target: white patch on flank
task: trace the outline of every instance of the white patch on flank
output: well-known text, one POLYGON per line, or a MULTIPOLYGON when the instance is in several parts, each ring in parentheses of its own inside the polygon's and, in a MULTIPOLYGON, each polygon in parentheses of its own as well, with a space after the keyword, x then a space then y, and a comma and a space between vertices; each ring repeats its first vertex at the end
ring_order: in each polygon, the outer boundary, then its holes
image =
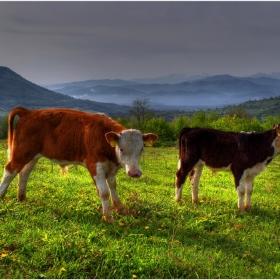
POLYGON ((252 207, 251 201, 251 197, 253 190, 253 186, 254 178, 259 174, 266 169, 266 165, 268 160, 272 158, 267 158, 265 161, 258 163, 254 166, 245 170, 240 180, 239 185, 237 188, 238 200, 238 207, 242 213, 244 210, 249 209, 252 207), (246 203, 244 206, 244 196, 246 193, 246 203))
POLYGON ((257 164, 251 168, 246 169, 243 174, 244 179, 253 177, 253 178, 257 176, 259 174, 266 169, 266 164, 268 159, 264 160, 266 161, 257 164))

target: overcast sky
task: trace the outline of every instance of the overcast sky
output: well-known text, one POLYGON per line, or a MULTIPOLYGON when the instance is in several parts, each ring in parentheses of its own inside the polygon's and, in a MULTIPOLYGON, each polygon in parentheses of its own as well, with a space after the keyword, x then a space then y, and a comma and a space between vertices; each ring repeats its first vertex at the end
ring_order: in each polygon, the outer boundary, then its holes
POLYGON ((45 84, 76 81, 91 79, 116 79, 151 78, 180 73, 194 74, 198 72, 204 72, 208 74, 229 74, 239 76, 245 76, 260 72, 270 73, 280 71, 280 2, 0 2, 0 66, 7 66, 28 80, 38 84, 45 84))

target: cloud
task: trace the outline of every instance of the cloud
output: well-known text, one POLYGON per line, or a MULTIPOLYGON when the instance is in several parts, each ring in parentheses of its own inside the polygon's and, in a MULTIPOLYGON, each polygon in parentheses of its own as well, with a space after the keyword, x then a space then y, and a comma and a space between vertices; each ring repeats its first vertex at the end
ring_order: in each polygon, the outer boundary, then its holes
POLYGON ((223 73, 244 75, 246 73, 276 71, 280 61, 278 54, 280 43, 279 29, 280 23, 280 2, 90 2, 51 2, 0 2, 1 63, 34 82, 44 83, 94 78, 140 78, 167 75, 172 73, 204 71, 212 74, 223 73))

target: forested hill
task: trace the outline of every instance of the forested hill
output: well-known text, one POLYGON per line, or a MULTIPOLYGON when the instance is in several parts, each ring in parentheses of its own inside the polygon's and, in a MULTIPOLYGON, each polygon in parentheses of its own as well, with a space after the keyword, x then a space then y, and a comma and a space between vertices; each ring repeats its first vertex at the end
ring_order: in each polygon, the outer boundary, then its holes
POLYGON ((73 108, 91 112, 102 112, 111 116, 128 116, 129 107, 110 103, 103 103, 85 100, 76 99, 70 96, 58 93, 52 91, 37 85, 25 79, 13 71, 6 67, 0 67, 0 116, 7 115, 11 109, 18 106, 22 106, 31 109, 37 108, 60 107, 73 108))
MULTIPOLYGON (((242 107, 248 114, 251 117, 256 117, 260 120, 264 120, 267 116, 280 116, 280 96, 272 98, 272 97, 256 101, 248 101, 238 105, 238 107, 242 107)), ((222 116, 227 114, 228 112, 233 110, 235 106, 225 106, 225 107, 217 109, 216 110, 218 114, 222 116)))

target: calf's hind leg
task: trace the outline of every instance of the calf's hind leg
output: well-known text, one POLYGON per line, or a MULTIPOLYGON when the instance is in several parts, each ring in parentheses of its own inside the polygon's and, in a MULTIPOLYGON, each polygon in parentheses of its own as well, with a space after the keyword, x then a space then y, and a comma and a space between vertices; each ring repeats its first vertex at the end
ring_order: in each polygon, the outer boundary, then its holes
POLYGON ((178 202, 181 200, 182 192, 183 187, 187 176, 191 170, 189 170, 186 172, 182 167, 181 159, 179 159, 178 164, 178 169, 176 173, 176 179, 175 196, 175 201, 178 202))
MULTIPOLYGON (((178 164, 178 169, 176 173, 176 180, 175 197, 175 201, 178 202, 180 201, 182 194, 182 192, 183 186, 187 177, 193 169, 193 168, 198 161, 199 160, 196 156, 188 155, 186 161, 185 159, 182 163, 181 160, 182 159, 179 159, 178 164)), ((201 174, 201 172, 198 178, 198 182, 201 174)))
POLYGON ((26 198, 26 187, 29 176, 38 161, 38 159, 34 159, 27 164, 26 164, 19 174, 18 191, 18 200, 21 201, 25 200, 26 198))
POLYGON ((193 169, 193 174, 191 176, 192 195, 192 203, 197 203, 199 202, 198 197, 198 188, 201 175, 203 170, 203 166, 200 165, 193 169))
POLYGON ((16 170, 12 173, 5 167, 3 177, 1 182, 0 191, 0 198, 4 198, 8 187, 11 182, 16 176, 18 174, 16 170))
MULTIPOLYGON (((16 176, 18 174, 22 171, 26 164, 28 164, 30 161, 31 160, 24 160, 23 162, 22 157, 23 159, 26 157, 22 156, 20 160, 16 160, 14 159, 9 162, 5 167, 3 176, 0 188, 0 198, 4 198, 8 187, 11 182, 16 176)), ((33 162, 34 158, 32 161, 31 159, 32 164, 27 168, 28 172, 28 177, 31 171, 35 165, 38 159, 37 158, 36 162, 33 162), (31 167, 32 165, 32 169, 31 167)), ((20 181, 22 179, 20 178, 22 175, 18 177, 20 181)), ((27 174, 24 170, 23 173, 23 174, 27 174)))

